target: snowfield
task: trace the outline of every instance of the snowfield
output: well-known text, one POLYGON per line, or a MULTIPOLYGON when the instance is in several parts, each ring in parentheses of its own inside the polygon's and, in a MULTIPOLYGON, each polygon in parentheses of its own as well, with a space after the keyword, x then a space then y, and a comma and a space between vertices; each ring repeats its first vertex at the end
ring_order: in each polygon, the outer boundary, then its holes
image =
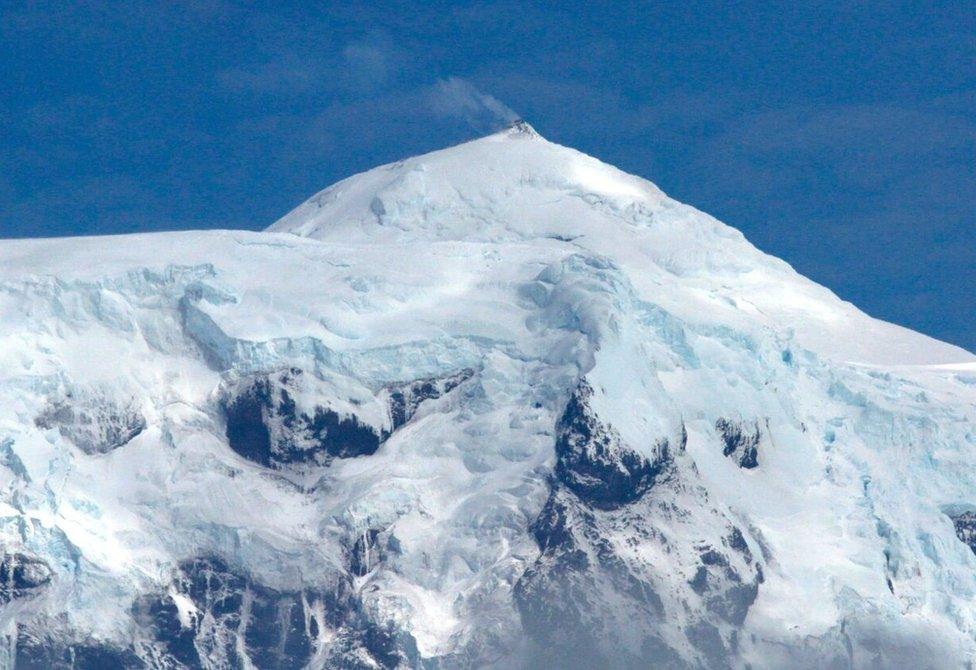
POLYGON ((976 658, 976 357, 963 350, 871 317, 749 244, 739 232, 665 195, 653 184, 544 139, 523 123, 492 136, 355 175, 322 191, 263 232, 222 231, 0 242, 0 668, 965 668, 976 658))

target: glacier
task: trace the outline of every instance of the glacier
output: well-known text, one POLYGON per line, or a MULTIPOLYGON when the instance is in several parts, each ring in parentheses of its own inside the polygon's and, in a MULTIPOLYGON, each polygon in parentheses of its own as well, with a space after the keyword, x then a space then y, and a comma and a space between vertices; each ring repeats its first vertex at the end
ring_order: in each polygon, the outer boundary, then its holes
POLYGON ((218 231, 2 241, 0 253, 0 668, 437 668, 966 668, 976 657, 976 355, 870 316, 753 246, 734 228, 667 196, 653 184, 545 139, 521 121, 500 133, 355 175, 318 193, 263 232, 218 231))

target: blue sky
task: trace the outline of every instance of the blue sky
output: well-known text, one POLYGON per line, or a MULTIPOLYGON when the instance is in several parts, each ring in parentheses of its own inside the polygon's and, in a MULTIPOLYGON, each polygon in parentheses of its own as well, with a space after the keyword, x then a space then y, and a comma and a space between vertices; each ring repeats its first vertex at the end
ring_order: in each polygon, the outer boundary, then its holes
POLYGON ((130 3, 2 3, 0 13, 0 238, 224 227, 262 229, 314 191, 353 172, 486 133, 513 109, 544 135, 653 180, 670 194, 736 226, 757 244, 871 313, 976 350, 976 15, 970 3, 741 2, 587 3, 319 3, 130 3))

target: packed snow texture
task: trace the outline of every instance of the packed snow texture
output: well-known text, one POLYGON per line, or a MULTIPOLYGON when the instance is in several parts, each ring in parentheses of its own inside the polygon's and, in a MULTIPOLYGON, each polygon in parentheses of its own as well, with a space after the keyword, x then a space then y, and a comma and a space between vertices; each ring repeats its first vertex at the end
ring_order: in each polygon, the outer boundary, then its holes
POLYGON ((962 668, 976 658, 976 357, 955 347, 874 319, 749 244, 738 231, 669 198, 652 184, 543 138, 520 123, 500 134, 356 175, 320 192, 262 233, 222 231, 0 242, 0 667, 302 668, 370 667, 962 668))

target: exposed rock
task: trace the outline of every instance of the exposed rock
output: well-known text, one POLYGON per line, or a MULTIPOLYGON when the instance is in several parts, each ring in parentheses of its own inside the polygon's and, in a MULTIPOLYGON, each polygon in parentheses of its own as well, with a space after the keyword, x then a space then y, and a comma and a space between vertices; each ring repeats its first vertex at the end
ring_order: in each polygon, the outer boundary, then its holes
POLYGON ((4 553, 0 563, 0 604, 16 599, 31 597, 36 595, 51 582, 52 572, 47 563, 41 559, 18 552, 4 553))
POLYGON ((438 398, 448 393, 475 374, 471 368, 465 368, 455 374, 439 378, 434 377, 417 380, 390 387, 389 402, 389 409, 393 431, 404 425, 414 416, 422 401, 438 398))
POLYGON ((220 400, 226 419, 226 434, 231 448, 244 457, 265 466, 278 468, 295 463, 326 465, 334 458, 345 458, 370 455, 375 452, 389 432, 364 424, 354 415, 343 416, 327 406, 317 406, 309 413, 298 408, 292 394, 296 391, 292 382, 305 373, 300 369, 292 368, 287 370, 248 378, 232 389, 220 400))
POLYGON ((230 447, 242 456, 267 467, 279 468, 294 464, 327 465, 335 458, 349 458, 372 455, 394 430, 409 422, 424 401, 441 397, 472 376, 474 371, 467 369, 443 378, 427 378, 390 387, 386 396, 388 423, 386 427, 373 425, 348 410, 338 410, 325 398, 312 408, 301 408, 296 401, 304 371, 295 367, 271 373, 250 376, 226 390, 219 402, 226 421, 226 434, 230 447))
POLYGON ((356 539, 350 552, 350 571, 356 576, 362 577, 366 575, 382 561, 385 553, 384 548, 379 545, 380 529, 371 528, 366 530, 356 539))
POLYGON ((531 528, 541 554, 526 570, 515 585, 514 598, 525 632, 535 644, 533 667, 638 669, 642 668, 729 667, 738 647, 737 631, 757 596, 764 574, 741 530, 725 514, 711 504, 703 489, 693 483, 696 468, 689 462, 679 470, 674 461, 684 452, 683 445, 663 444, 653 462, 626 447, 611 426, 600 421, 588 401, 593 391, 584 381, 572 396, 558 426, 556 470, 549 499, 531 528), (688 583, 682 588, 675 588, 673 565, 688 566, 688 583), (661 634, 662 629, 681 621, 684 643, 661 634), (705 531, 715 539, 709 544, 696 540, 705 531), (651 557, 668 557, 663 565, 651 557))
POLYGON ((211 668, 259 668, 263 670, 289 670, 311 666, 318 668, 394 668, 419 658, 413 638, 389 625, 375 623, 366 615, 348 580, 338 580, 331 588, 279 591, 268 587, 233 569, 217 557, 202 557, 183 562, 168 590, 141 598, 133 607, 133 616, 146 637, 143 642, 158 651, 160 667, 211 668))
POLYGON ((35 425, 44 429, 57 428, 61 435, 87 454, 103 454, 123 446, 145 430, 147 421, 133 400, 123 403, 97 392, 88 393, 77 391, 52 401, 35 420, 35 425))
POLYGON ((555 476, 572 491, 594 507, 612 509, 636 500, 665 473, 671 461, 670 445, 664 440, 658 440, 656 447, 657 458, 653 462, 624 444, 615 430, 601 422, 588 405, 593 392, 587 381, 582 380, 571 397, 557 425, 557 439, 555 448, 557 457, 555 476))
POLYGON ((976 511, 961 511, 947 514, 953 523, 957 537, 971 549, 976 554, 976 511))
MULTIPOLYGON (((759 586, 763 583, 764 578, 761 567, 757 565, 754 574, 747 580, 732 566, 727 556, 728 551, 721 551, 706 545, 702 547, 699 562, 695 576, 690 583, 692 589, 702 597, 708 610, 717 614, 724 620, 739 627, 745 619, 746 614, 758 595, 759 586)), ((742 538, 741 532, 733 526, 725 546, 729 550, 738 551, 749 565, 753 563, 751 554, 743 540, 741 544, 735 541, 742 538)))
POLYGON ((14 668, 18 670, 134 670, 146 668, 146 664, 130 649, 123 649, 110 644, 91 641, 69 643, 48 637, 38 637, 20 629, 17 640, 14 668))
POLYGON ((762 432, 758 421, 750 422, 738 421, 722 418, 716 421, 715 426, 723 442, 723 455, 732 458, 741 468, 750 469, 758 467, 758 453, 762 432))

